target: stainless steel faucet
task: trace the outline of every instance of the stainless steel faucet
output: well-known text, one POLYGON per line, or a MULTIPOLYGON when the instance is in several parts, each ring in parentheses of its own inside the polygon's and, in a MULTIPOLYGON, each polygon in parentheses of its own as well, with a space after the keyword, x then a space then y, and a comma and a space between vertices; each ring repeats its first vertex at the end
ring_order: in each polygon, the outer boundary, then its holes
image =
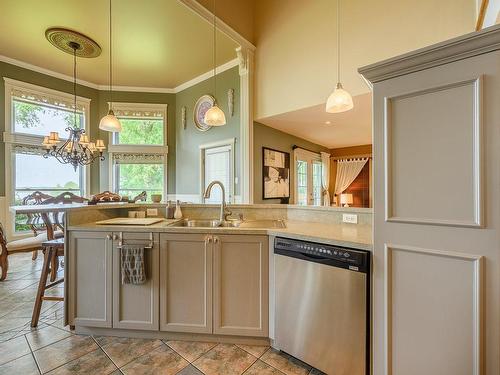
POLYGON ((233 213, 227 209, 225 197, 225 189, 223 183, 219 181, 215 180, 208 185, 204 194, 204 198, 206 199, 210 198, 211 191, 214 185, 219 185, 221 189, 222 193, 222 203, 221 201, 219 220, 222 222, 227 220, 225 219, 233 213))

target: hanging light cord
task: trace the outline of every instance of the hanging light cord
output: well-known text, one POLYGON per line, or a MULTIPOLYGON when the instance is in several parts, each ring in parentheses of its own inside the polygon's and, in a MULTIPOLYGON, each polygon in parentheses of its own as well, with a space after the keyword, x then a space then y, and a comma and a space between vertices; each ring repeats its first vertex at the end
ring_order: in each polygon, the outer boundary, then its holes
POLYGON ((112 109, 113 100, 112 81, 113 83, 112 68, 112 0, 110 0, 109 3, 109 25, 110 49, 109 53, 110 63, 109 68, 110 86, 109 84, 110 90, 110 109, 112 109))
MULTIPOLYGON (((216 79, 216 0, 214 0, 213 15, 213 26, 214 24, 213 31, 214 46, 213 57, 213 61, 214 81, 214 97, 215 99, 217 95, 216 90, 217 77, 216 79)), ((216 104, 216 99, 215 102, 216 104)))
POLYGON ((340 75, 340 26, 340 0, 337 0, 337 82, 339 83, 341 82, 340 75))
POLYGON ((73 50, 73 66, 73 74, 74 78, 73 82, 74 102, 74 126, 76 129, 77 107, 77 103, 76 84, 77 84, 76 79, 76 52, 77 48, 76 46, 72 46, 73 50))

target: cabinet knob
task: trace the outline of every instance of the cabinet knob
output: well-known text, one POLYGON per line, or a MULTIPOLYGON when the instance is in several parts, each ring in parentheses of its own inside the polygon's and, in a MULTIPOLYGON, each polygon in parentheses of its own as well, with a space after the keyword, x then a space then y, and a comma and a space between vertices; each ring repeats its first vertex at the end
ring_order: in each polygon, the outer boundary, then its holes
POLYGON ((219 243, 219 238, 216 236, 214 236, 214 240, 213 238, 215 244, 219 243))
POLYGON ((112 238, 114 240, 118 240, 119 239, 118 235, 114 234, 112 238))
POLYGON ((207 244, 212 242, 212 236, 209 235, 209 237, 208 235, 205 239, 205 243, 207 244))

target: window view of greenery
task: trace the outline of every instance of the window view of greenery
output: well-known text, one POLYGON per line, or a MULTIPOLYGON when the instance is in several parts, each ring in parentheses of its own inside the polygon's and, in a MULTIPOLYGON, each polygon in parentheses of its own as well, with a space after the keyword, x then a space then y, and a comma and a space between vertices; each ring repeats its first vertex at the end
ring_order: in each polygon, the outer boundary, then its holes
POLYGON ((40 136, 48 135, 50 131, 58 131, 60 138, 65 138, 67 133, 65 129, 70 126, 75 126, 75 122, 79 128, 83 125, 84 117, 82 113, 77 113, 76 120, 73 111, 24 101, 17 99, 13 100, 14 124, 14 132, 40 136))
POLYGON ((164 178, 164 168, 163 164, 117 164, 116 168, 118 187, 118 193, 123 196, 127 196, 131 198, 143 191, 147 191, 149 201, 151 198, 151 194, 163 194, 164 178))
POLYGON ((119 118, 122 126, 122 130, 120 133, 116 133, 115 138, 115 144, 142 145, 164 145, 163 128, 163 119, 149 119, 127 118, 119 118))
POLYGON ((300 205, 308 205, 307 196, 307 162, 299 160, 297 162, 297 194, 298 192, 297 203, 300 205))
MULTIPOLYGON (((42 155, 14 153, 14 160, 15 183, 14 190, 14 204, 18 205, 22 203, 23 198, 37 190, 53 196, 57 195, 64 191, 70 191, 78 195, 83 195, 80 185, 81 167, 75 172, 71 166, 61 164, 52 158, 45 159, 42 155)), ((13 100, 14 132, 35 136, 43 136, 48 135, 50 131, 58 131, 61 138, 65 138, 67 127, 75 125, 74 113, 70 110, 62 109, 16 99, 13 100)), ((15 232, 30 230, 26 223, 27 217, 23 215, 16 215, 15 222, 15 232)), ((82 113, 77 113, 76 124, 80 127, 84 122, 84 117, 82 113)))

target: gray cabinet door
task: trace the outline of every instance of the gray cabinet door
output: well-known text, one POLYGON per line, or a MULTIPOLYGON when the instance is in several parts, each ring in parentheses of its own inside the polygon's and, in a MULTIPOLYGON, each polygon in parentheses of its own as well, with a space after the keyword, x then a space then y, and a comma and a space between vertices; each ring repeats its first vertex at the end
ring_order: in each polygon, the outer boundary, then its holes
POLYGON ((69 305, 70 322, 76 325, 92 327, 112 327, 112 234, 108 232, 84 232, 74 231, 69 234, 68 256, 69 264, 69 277, 68 284, 71 298, 69 305))
POLYGON ((159 300, 159 253, 158 234, 140 232, 118 232, 113 234, 113 328, 149 330, 158 330, 159 300), (143 284, 138 285, 130 284, 122 284, 121 279, 121 264, 120 257, 121 251, 118 245, 122 242, 129 244, 153 244, 152 248, 146 248, 144 253, 145 259, 145 268, 147 281, 143 284))
POLYGON ((160 330, 164 331, 198 333, 212 333, 212 255, 211 236, 204 234, 160 234, 160 330))
POLYGON ((214 255, 214 326, 213 333, 218 334, 268 337, 268 267, 269 263, 268 254, 268 236, 238 235, 225 235, 217 236, 213 235, 214 255))

